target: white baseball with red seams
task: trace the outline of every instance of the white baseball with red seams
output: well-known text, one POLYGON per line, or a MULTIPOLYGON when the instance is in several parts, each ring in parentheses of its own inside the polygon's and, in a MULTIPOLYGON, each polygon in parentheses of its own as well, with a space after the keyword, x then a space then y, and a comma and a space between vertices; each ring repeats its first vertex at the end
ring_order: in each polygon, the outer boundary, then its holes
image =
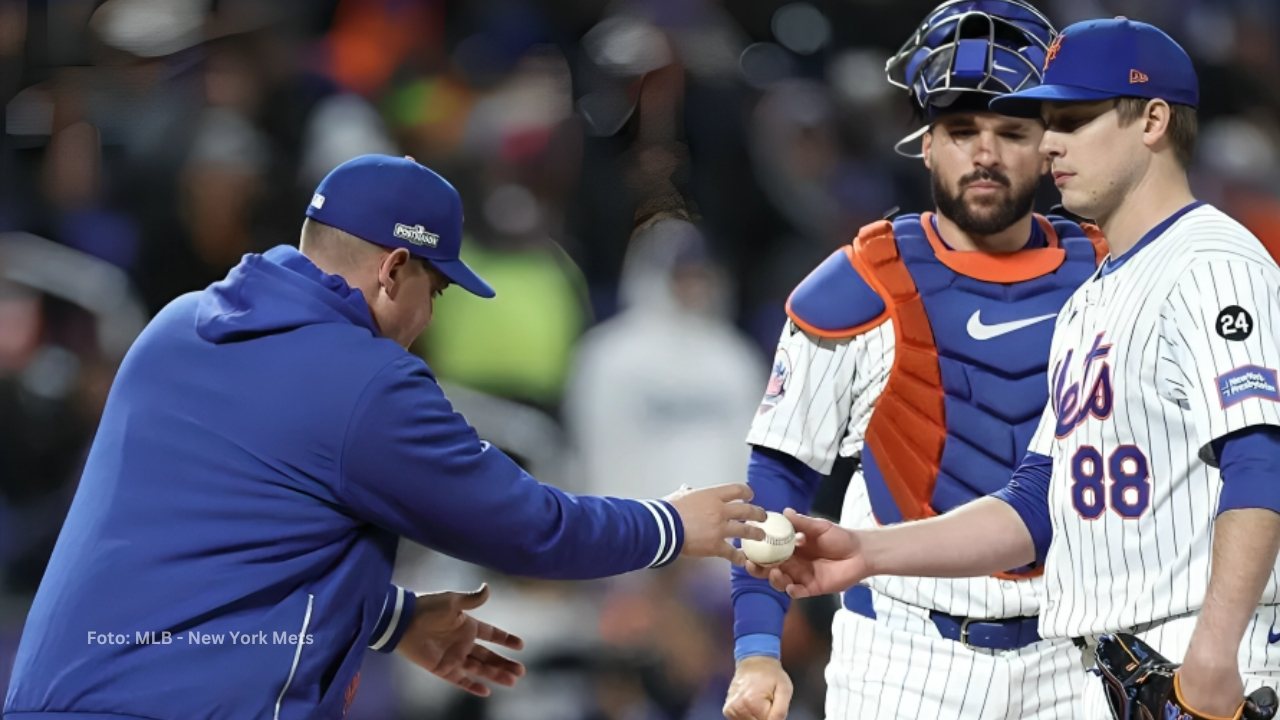
POLYGON ((759 522, 749 521, 748 524, 760 527, 766 532, 766 539, 760 540, 742 539, 742 548, 747 558, 759 565, 772 565, 780 563, 791 557, 795 546, 795 531, 790 521, 778 512, 767 512, 765 521, 759 522))

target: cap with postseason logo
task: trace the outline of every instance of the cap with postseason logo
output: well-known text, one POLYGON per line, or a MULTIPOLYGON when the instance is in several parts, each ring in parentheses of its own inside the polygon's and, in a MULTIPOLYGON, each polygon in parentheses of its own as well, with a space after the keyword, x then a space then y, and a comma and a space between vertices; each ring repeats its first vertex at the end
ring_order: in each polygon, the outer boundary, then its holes
POLYGON ((496 291, 460 259, 463 216, 461 199, 456 189, 444 178, 410 158, 371 154, 359 156, 336 167, 319 183, 306 213, 307 217, 385 248, 405 248, 413 255, 427 260, 454 283, 475 295, 486 298, 494 297, 496 291))

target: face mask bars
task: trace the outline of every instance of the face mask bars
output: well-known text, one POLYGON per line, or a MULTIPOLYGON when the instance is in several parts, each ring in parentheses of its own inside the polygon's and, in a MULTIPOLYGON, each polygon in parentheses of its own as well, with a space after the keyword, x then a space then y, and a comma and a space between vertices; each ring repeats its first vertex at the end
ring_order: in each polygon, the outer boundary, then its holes
MULTIPOLYGON (((886 63, 886 76, 891 85, 908 90, 927 117, 931 108, 946 108, 963 93, 974 92, 995 96, 1019 90, 1029 85, 1039 83, 1048 46, 1056 32, 1047 18, 1033 8, 1015 0, 954 0, 936 9, 886 63), (1020 38, 1026 43, 1018 47, 1009 38, 1020 38), (992 13, 997 5, 1008 17, 992 13), (960 6, 973 9, 957 11, 960 6)), ((919 151, 910 152, 905 148, 921 137, 928 129, 928 124, 895 143, 895 152, 906 157, 921 158, 919 151)))

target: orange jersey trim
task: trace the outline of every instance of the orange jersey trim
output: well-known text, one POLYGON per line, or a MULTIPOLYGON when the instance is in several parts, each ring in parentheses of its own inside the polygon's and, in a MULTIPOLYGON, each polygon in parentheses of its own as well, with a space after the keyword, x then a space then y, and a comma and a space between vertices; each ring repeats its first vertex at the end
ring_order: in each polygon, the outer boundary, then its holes
POLYGON ((1081 228, 1093 246, 1095 251, 1095 262, 1100 264, 1105 257, 1109 254, 1109 244, 1099 226, 1092 223, 1081 223, 1081 228))
POLYGON ((1057 233, 1047 218, 1037 214, 1033 216, 1046 235, 1048 247, 1007 253, 995 254, 978 251, 958 251, 950 249, 943 242, 934 228, 932 211, 921 214, 920 220, 923 230, 940 262, 957 273, 987 282, 1013 283, 1026 281, 1052 273, 1062 265, 1066 258, 1066 253, 1061 247, 1057 233))
POLYGON ((927 500, 932 497, 946 435, 940 369, 930 323, 917 288, 898 251, 891 225, 888 221, 870 227, 855 240, 856 257, 869 269, 868 280, 884 300, 895 329, 895 356, 884 391, 879 399, 866 433, 866 444, 874 452, 889 491, 904 518, 917 519, 937 515, 927 500))

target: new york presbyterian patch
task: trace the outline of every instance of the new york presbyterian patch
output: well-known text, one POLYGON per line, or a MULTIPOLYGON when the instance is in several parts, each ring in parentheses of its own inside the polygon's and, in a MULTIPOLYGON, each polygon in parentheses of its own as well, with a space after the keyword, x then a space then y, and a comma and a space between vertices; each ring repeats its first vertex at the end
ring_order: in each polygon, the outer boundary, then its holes
POLYGON ((1257 398, 1280 402, 1280 387, 1277 370, 1254 365, 1245 365, 1218 376, 1217 384, 1223 409, 1249 398, 1257 398))

